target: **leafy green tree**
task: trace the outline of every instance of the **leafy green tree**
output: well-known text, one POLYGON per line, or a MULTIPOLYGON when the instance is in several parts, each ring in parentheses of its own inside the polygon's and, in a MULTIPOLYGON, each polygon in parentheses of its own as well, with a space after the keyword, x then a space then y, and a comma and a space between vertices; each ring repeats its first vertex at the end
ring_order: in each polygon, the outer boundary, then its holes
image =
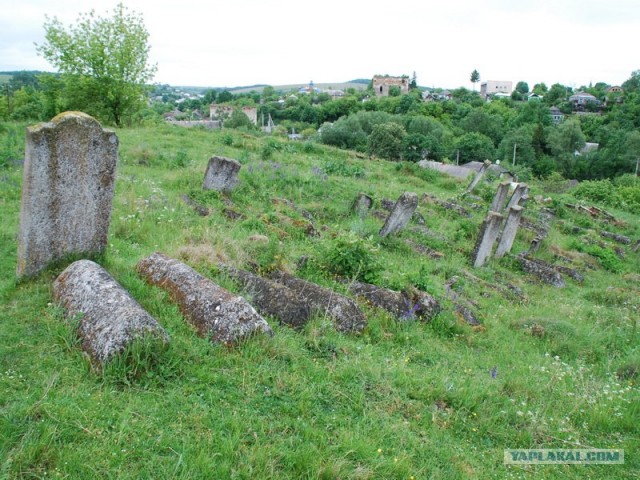
POLYGON ((217 98, 217 103, 226 103, 230 102, 234 99, 234 95, 230 92, 227 90, 223 90, 223 91, 218 93, 217 98))
POLYGON ((534 163, 536 159, 536 152, 533 146, 533 134, 535 127, 532 125, 525 125, 507 133, 499 145, 498 152, 498 157, 504 161, 509 163, 513 162, 514 144, 516 147, 516 164, 523 165, 530 165, 534 163))
POLYGON ((87 14, 81 14, 76 24, 66 28, 56 17, 52 19, 48 17, 44 25, 45 33, 45 43, 37 46, 37 51, 64 75, 67 93, 74 92, 70 97, 73 108, 85 109, 90 113, 119 125, 127 118, 145 105, 144 98, 147 83, 152 79, 156 69, 155 65, 149 64, 149 54, 148 33, 139 14, 129 12, 121 2, 115 8, 111 18, 98 17, 93 10, 87 14))
POLYGON ((242 110, 238 108, 234 108, 231 114, 228 119, 224 120, 224 124, 223 124, 225 128, 239 128, 243 127, 249 129, 255 128, 255 126, 246 114, 242 112, 242 110))
POLYGON ((544 96, 548 90, 547 86, 544 82, 540 82, 542 83, 535 84, 533 88, 533 93, 544 96))
MULTIPOLYGON (((491 160, 495 158, 495 149, 492 140, 488 137, 480 133, 474 132, 466 133, 457 139, 454 145, 455 150, 459 152, 461 163, 466 163, 470 161, 483 161, 488 159, 491 160)), ((453 157, 456 157, 456 152, 453 152, 453 157)))
POLYGON ((480 80, 480 73, 475 69, 471 72, 470 79, 470 80, 473 86, 475 91, 475 84, 479 82, 480 80))
POLYGON ((409 86, 410 89, 416 89, 417 87, 417 79, 416 72, 414 71, 412 76, 411 79, 409 86))
POLYGON ((581 129, 580 124, 577 120, 569 119, 564 122, 557 127, 551 130, 548 140, 552 153, 557 156, 564 154, 573 154, 577 151, 580 151, 585 145, 585 137, 581 129))
POLYGON ((391 97, 398 97, 401 95, 401 91, 400 87, 396 85, 393 85, 389 87, 389 90, 388 95, 391 97))
POLYGON ((543 100, 546 105, 551 106, 557 105, 562 102, 566 99, 569 93, 569 89, 561 84, 555 83, 551 87, 545 95, 543 100))
POLYGON ((368 139, 367 148, 369 154, 390 160, 401 160, 403 143, 406 132, 402 126, 396 123, 383 123, 375 126, 368 139))
POLYGON ((465 132, 477 132, 487 136, 493 141, 494 145, 500 144, 503 134, 503 119, 498 115, 490 114, 481 109, 474 109, 462 120, 461 125, 465 132))
POLYGON ((524 95, 528 94, 529 90, 529 86, 527 82, 523 81, 519 81, 516 85, 516 86, 514 91, 516 91, 524 95))

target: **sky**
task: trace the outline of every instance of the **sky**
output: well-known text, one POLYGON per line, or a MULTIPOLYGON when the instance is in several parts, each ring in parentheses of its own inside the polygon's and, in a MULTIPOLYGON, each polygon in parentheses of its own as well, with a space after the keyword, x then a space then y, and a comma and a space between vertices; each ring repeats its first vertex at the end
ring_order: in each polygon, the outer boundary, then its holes
MULTIPOLYGON (((640 2, 636 0, 475 0, 409 0, 390 2, 324 0, 319 2, 284 0, 167 1, 159 0, 122 0, 129 10, 140 14, 149 33, 150 61, 158 65, 154 82, 176 86, 229 87, 259 84, 278 85, 316 83, 336 83, 380 74, 417 76, 418 85, 443 88, 472 87, 469 76, 475 68, 482 80, 525 81, 531 86, 542 81, 548 86, 558 83, 575 88, 597 82, 620 86, 640 65, 636 51, 640 26, 640 2)), ((94 9, 100 16, 110 16, 117 1, 0 0, 0 71, 27 70, 55 71, 53 67, 37 54, 35 44, 43 44, 45 16, 56 17, 67 27, 76 22, 78 15, 94 9)))

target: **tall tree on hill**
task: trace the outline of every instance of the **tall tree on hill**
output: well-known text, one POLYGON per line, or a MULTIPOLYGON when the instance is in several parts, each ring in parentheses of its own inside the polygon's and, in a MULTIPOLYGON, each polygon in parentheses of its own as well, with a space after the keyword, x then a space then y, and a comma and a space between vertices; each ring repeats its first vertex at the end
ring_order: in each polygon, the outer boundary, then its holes
POLYGON ((154 76, 157 67, 149 63, 149 35, 139 14, 130 13, 121 2, 115 7, 110 18, 98 17, 94 11, 80 15, 76 24, 67 28, 56 18, 47 18, 45 24, 45 42, 37 47, 37 52, 62 73, 65 81, 69 107, 81 109, 119 126, 143 107, 146 85, 154 76))
POLYGON ((475 84, 479 82, 480 80, 480 73, 475 69, 471 72, 470 79, 470 80, 473 86, 475 92, 475 84))
POLYGON ((417 79, 416 72, 414 71, 412 76, 411 79, 409 86, 410 89, 414 89, 417 88, 417 79))

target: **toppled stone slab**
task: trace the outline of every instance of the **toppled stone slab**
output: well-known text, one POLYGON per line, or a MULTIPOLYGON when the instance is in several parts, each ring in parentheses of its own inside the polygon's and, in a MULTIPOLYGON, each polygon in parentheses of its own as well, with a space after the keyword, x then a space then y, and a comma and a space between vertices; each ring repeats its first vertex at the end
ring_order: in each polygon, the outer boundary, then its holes
POLYGON ((228 191, 233 190, 239 183, 238 175, 241 165, 238 161, 229 158, 217 156, 213 156, 209 161, 206 170, 202 188, 205 190, 228 191))
POLYGON ((68 266, 53 283, 53 299, 64 307, 66 319, 78 319, 78 333, 83 350, 88 353, 94 365, 101 366, 123 351, 136 340, 151 339, 163 344, 169 343, 169 337, 160 324, 140 306, 120 284, 105 270, 97 264, 89 260, 79 260, 68 266))
POLYGON ((441 307, 438 301, 430 295, 424 292, 417 291, 411 292, 398 292, 383 288, 370 284, 358 282, 353 282, 349 285, 349 289, 354 295, 363 297, 372 304, 389 312, 400 320, 412 320, 417 318, 426 321, 430 321, 441 311, 441 307))
POLYGON ((422 244, 413 241, 407 238, 406 244, 410 246, 415 252, 429 257, 433 259, 440 259, 444 258, 444 254, 432 248, 422 244))
POLYGON ((477 316, 470 308, 459 303, 456 303, 454 308, 457 315, 466 323, 471 326, 476 327, 482 325, 477 316))
POLYGON ((293 290, 296 295, 310 305, 312 309, 326 315, 333 320, 338 331, 359 333, 366 327, 367 321, 364 315, 353 300, 345 296, 326 288, 296 277, 285 272, 280 271, 276 271, 271 273, 271 279, 293 290))
POLYGON ((631 240, 629 237, 611 232, 607 231, 602 231, 601 230, 600 235, 605 238, 611 239, 617 242, 625 245, 629 245, 631 244, 631 240))
POLYGON ((220 265, 221 269, 240 285, 243 291, 249 295, 251 304, 256 307, 260 314, 273 316, 281 322, 294 328, 303 327, 309 320, 312 313, 311 309, 307 303, 286 286, 271 280, 261 277, 250 272, 225 265, 220 265))
POLYGON ((434 196, 429 194, 424 194, 422 197, 422 201, 426 201, 437 205, 447 210, 453 211, 460 215, 464 217, 471 218, 472 216, 470 212, 460 205, 454 202, 443 200, 441 200, 434 196))
POLYGON ((118 154, 118 139, 113 131, 103 129, 95 119, 81 112, 64 112, 48 122, 27 129, 18 247, 18 259, 16 273, 19 278, 35 275, 51 263, 64 258, 70 254, 84 254, 93 255, 103 252, 107 245, 107 237, 110 220, 118 154))
POLYGON ((517 258, 522 268, 526 273, 531 273, 543 282, 558 288, 565 288, 565 282, 562 276, 552 267, 544 262, 526 257, 522 255, 517 258))
POLYGON ((409 192, 405 192, 398 199, 379 233, 382 238, 398 232, 405 228, 405 227, 411 218, 417 207, 418 201, 417 193, 409 192))
POLYGON ((207 216, 210 214, 210 210, 206 207, 197 202, 187 195, 183 194, 180 198, 188 205, 194 209, 198 215, 203 216, 207 216))
POLYGON ((196 329, 201 336, 208 338, 213 342, 232 345, 254 334, 260 333, 272 335, 272 330, 268 324, 243 297, 235 295, 202 276, 190 267, 157 251, 139 262, 136 268, 138 272, 149 283, 165 289, 177 304, 185 317, 196 329))

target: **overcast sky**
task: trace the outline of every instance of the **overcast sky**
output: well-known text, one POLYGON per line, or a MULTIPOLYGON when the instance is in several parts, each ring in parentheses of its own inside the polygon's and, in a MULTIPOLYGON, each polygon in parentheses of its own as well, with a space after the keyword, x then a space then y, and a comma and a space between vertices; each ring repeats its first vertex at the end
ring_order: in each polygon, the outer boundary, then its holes
MULTIPOLYGON (((540 82, 577 87, 600 81, 618 86, 640 67, 637 51, 640 26, 640 0, 491 0, 479 1, 457 0, 352 1, 234 0, 218 1, 172 0, 128 0, 122 2, 131 10, 141 13, 150 35, 151 59, 159 67, 154 82, 176 85, 228 87, 257 84, 329 83, 371 77, 375 74, 412 75, 415 70, 419 85, 444 88, 471 87, 469 79, 472 70, 477 68, 483 80, 527 81, 531 87, 540 82)), ((45 15, 56 17, 66 25, 74 23, 80 13, 95 9, 101 16, 109 16, 117 1, 0 0, 0 71, 54 69, 36 54, 34 43, 43 43, 45 15)))

